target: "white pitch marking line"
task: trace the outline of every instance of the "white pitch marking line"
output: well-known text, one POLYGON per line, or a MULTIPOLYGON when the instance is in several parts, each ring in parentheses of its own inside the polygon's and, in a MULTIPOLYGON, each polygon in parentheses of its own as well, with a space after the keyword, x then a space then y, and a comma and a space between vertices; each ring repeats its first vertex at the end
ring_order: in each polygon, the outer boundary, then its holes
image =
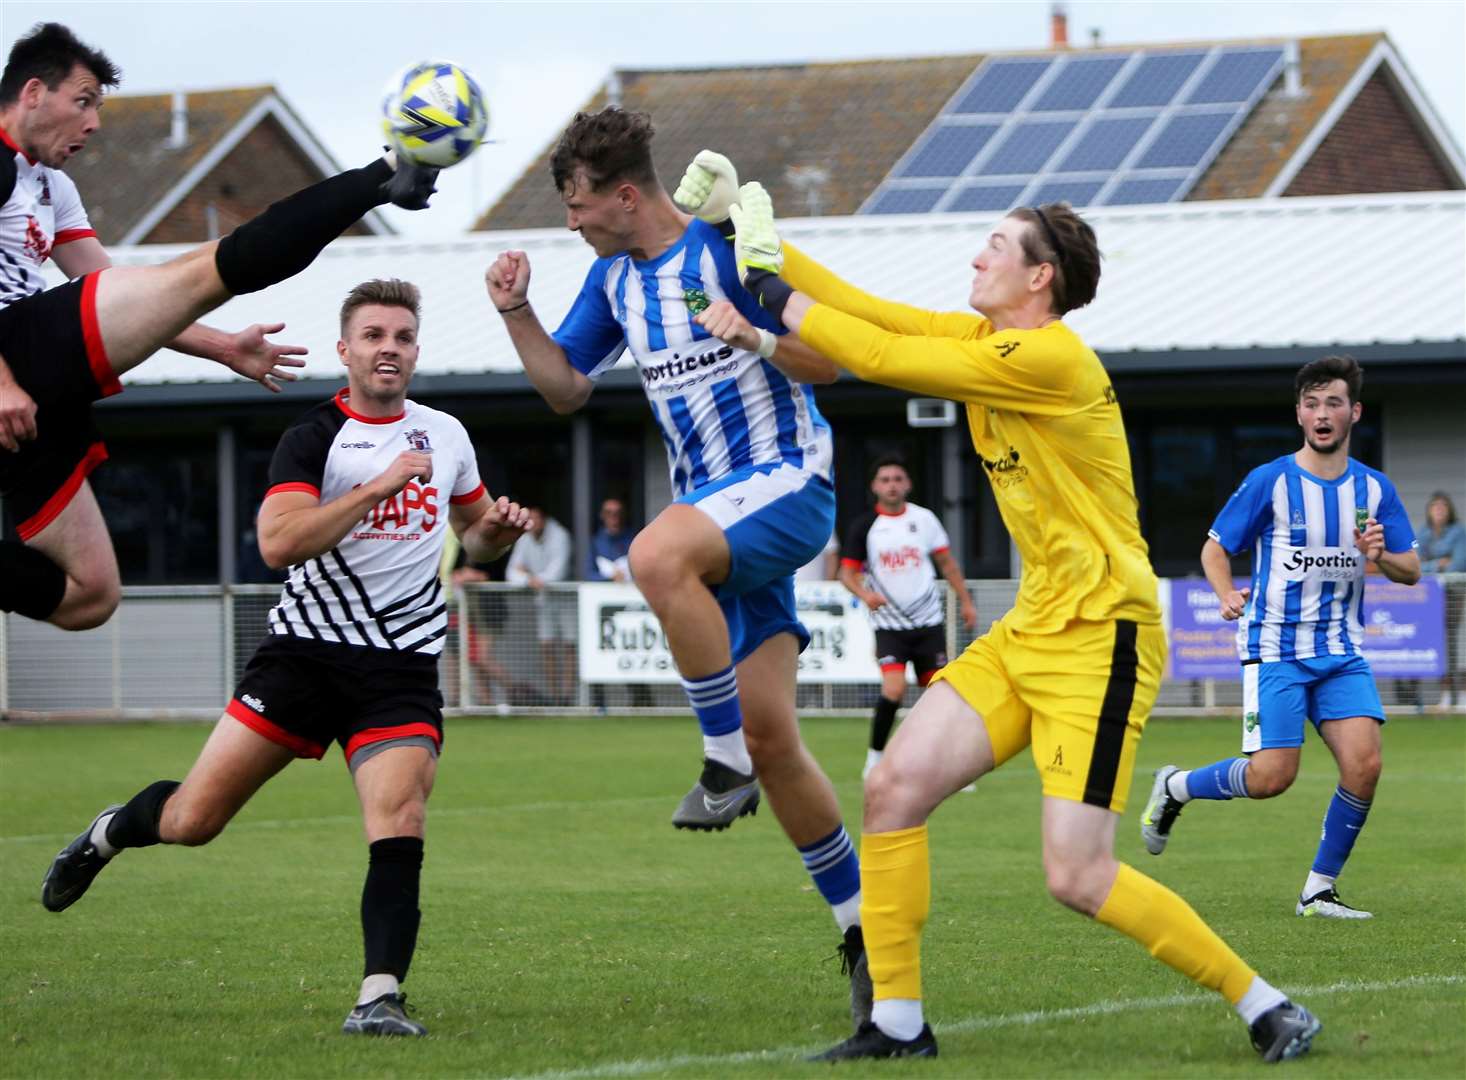
MULTIPOLYGON (((1158 997, 1099 1002, 1083 1006, 991 1016, 977 1016, 933 1026, 938 1034, 962 1033, 1005 1027, 1024 1026, 1125 1012, 1214 1004, 1220 1002, 1216 994, 1195 992, 1158 997)), ((583 1080, 595 1077, 629 1077, 689 1066, 714 1066, 763 1061, 786 1063, 801 1058, 817 1049, 807 1046, 791 1046, 765 1051, 749 1051, 717 1055, 681 1055, 657 1059, 638 1059, 568 1070, 555 1070, 503 1078, 507 1080, 583 1080)), ((1289 994, 1303 1000, 1341 993, 1390 991, 1422 986, 1458 985, 1466 981, 1466 975, 1414 976, 1387 981, 1349 982, 1295 988, 1289 994)))

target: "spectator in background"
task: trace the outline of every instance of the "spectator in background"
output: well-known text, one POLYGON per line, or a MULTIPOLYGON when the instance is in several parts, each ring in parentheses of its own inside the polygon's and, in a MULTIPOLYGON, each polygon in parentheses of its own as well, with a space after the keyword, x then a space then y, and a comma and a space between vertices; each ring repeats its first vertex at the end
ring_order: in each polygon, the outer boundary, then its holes
POLYGON ((537 633, 541 651, 544 695, 556 704, 568 704, 573 698, 573 681, 576 671, 576 614, 574 594, 545 588, 550 585, 567 581, 569 574, 572 543, 568 529, 546 515, 542 507, 530 506, 530 529, 516 543, 506 569, 506 580, 512 584, 525 585, 534 591, 537 633))
MULTIPOLYGON (((1466 526, 1459 521, 1453 502, 1445 492, 1437 491, 1427 501, 1425 524, 1419 534, 1420 555, 1423 571, 1427 573, 1466 573, 1466 526)), ((1448 707, 1465 703, 1457 689, 1455 673, 1461 649, 1460 636, 1462 603, 1458 598, 1454 604, 1448 592, 1446 599, 1446 668, 1440 705, 1448 707)))
MULTIPOLYGON (((635 533, 627 521, 625 502, 617 497, 608 497, 602 503, 599 514, 602 526, 594 535, 586 565, 586 581, 598 582, 631 583, 628 554, 635 533)), ((654 702, 649 686, 644 683, 632 683, 627 686, 633 707, 642 708, 653 706, 654 702)), ((601 711, 606 708, 605 687, 602 683, 592 686, 592 704, 601 711)))
POLYGON ((594 535, 586 565, 585 581, 629 582, 628 553, 633 537, 633 531, 627 526, 625 504, 620 498, 610 497, 603 501, 599 514, 601 526, 594 535))
POLYGON ((444 689, 449 704, 463 706, 486 706, 497 703, 504 709, 511 703, 542 703, 533 687, 514 679, 496 656, 495 638, 507 622, 507 603, 502 592, 481 590, 465 591, 464 586, 493 580, 487 564, 470 562, 454 536, 446 540, 440 571, 445 595, 450 597, 449 623, 442 663, 444 689), (459 624, 466 619, 462 635, 473 685, 472 700, 462 700, 458 662, 459 624))

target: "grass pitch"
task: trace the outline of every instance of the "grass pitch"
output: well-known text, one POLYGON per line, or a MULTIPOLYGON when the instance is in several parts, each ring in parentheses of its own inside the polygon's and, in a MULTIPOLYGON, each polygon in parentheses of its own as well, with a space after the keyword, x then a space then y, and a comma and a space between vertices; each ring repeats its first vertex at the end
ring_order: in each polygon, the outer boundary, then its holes
MULTIPOLYGON (((358 906, 366 855, 354 796, 339 754, 288 768, 209 847, 124 852, 77 905, 58 917, 40 908, 38 883, 52 856, 107 802, 124 800, 153 778, 182 775, 207 734, 203 725, 0 729, 0 1076, 368 1077, 829 1076, 829 1068, 800 1061, 848 1034, 846 985, 833 958, 837 929, 767 809, 720 835, 675 833, 667 820, 697 768, 697 741, 690 719, 453 720, 429 816, 421 940, 407 989, 432 1037, 413 1041, 352 1040, 337 1033, 361 975, 358 906)), ((1385 730, 1385 773, 1374 811, 1342 883, 1345 898, 1377 913, 1363 924, 1298 919, 1291 913, 1336 776, 1324 746, 1311 735, 1295 789, 1271 802, 1189 807, 1164 858, 1146 855, 1136 827, 1153 768, 1168 761, 1196 766, 1236 751, 1236 721, 1157 718, 1147 732, 1119 843, 1121 857, 1179 891, 1266 977, 1308 1004, 1326 1025, 1309 1058, 1282 1066, 1290 1076, 1457 1077, 1466 1074, 1466 889, 1466 719, 1396 717, 1385 730)), ((1132 942, 1047 900, 1039 860, 1039 782, 1023 758, 952 799, 932 820, 933 909, 923 948, 927 1010, 940 1039, 940 1060, 839 1067, 839 1076, 1228 1076, 1263 1070, 1230 1008, 1157 963, 1132 942)), ((858 828, 865 718, 807 720, 805 736, 836 782, 852 833, 858 828)))

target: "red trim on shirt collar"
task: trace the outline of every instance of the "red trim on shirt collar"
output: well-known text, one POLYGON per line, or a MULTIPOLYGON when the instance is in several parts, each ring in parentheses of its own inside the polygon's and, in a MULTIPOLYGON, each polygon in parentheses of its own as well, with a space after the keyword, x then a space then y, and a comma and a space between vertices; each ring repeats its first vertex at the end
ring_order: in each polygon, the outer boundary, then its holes
POLYGON ((382 418, 364 416, 354 411, 348 404, 349 390, 344 388, 337 392, 334 399, 335 403, 339 409, 349 417, 360 422, 379 425, 395 423, 405 418, 405 411, 394 416, 382 418))
POLYGON ((17 144, 3 127, 0 127, 0 142, 15 152, 22 154, 30 165, 35 165, 39 162, 17 144))
POLYGON ((884 516, 899 517, 904 515, 906 511, 906 505, 904 503, 901 511, 893 513, 885 510, 877 503, 875 510, 878 516, 884 516))

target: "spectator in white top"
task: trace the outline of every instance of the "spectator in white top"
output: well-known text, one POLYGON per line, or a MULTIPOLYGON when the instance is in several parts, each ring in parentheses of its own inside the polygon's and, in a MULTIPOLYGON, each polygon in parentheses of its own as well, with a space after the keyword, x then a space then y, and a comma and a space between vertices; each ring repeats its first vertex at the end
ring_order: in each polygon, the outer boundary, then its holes
POLYGON ((530 529, 515 545, 506 567, 506 579, 509 583, 529 586, 535 593, 537 637, 540 643, 546 697, 559 705, 572 702, 577 659, 576 650, 577 630, 575 596, 570 592, 545 588, 549 585, 568 581, 573 541, 567 529, 545 513, 542 507, 530 506, 530 529))

